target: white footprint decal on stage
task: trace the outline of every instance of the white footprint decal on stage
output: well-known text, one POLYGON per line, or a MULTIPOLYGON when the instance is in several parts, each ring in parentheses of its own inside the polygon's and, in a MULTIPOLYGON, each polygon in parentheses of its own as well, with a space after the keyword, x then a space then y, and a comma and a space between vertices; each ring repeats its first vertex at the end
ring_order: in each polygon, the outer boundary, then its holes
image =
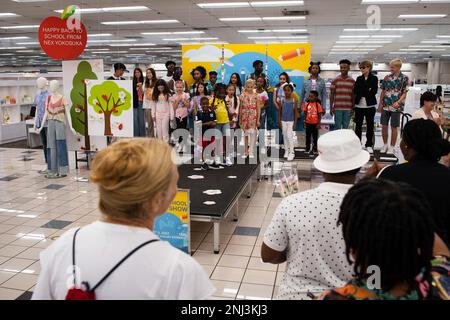
POLYGON ((211 206, 209 205, 214 205, 217 203, 214 201, 206 201, 204 202, 203 203, 203 204, 207 205, 211 206))
POLYGON ((200 175, 192 175, 187 177, 190 179, 195 180, 205 179, 204 178, 204 176, 200 175))
POLYGON ((214 189, 210 190, 203 191, 204 194, 211 195, 217 195, 222 194, 222 191, 220 190, 212 190, 214 189))
POLYGON ((237 176, 229 176, 226 178, 231 179, 237 179, 237 176))

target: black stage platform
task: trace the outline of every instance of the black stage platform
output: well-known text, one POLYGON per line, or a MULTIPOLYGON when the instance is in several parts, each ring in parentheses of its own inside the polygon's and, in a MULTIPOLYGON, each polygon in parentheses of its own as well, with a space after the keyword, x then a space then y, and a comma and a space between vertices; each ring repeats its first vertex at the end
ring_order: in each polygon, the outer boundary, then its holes
POLYGON ((183 189, 190 189, 190 216, 192 221, 210 222, 214 222, 214 253, 219 253, 220 221, 226 218, 230 212, 234 209, 234 219, 238 219, 239 207, 239 199, 244 192, 247 192, 247 198, 251 196, 253 182, 258 179, 258 172, 259 164, 236 164, 230 167, 214 170, 201 170, 201 165, 187 164, 178 166, 179 178, 178 186, 183 189), (212 193, 205 195, 205 191, 212 193))
MULTIPOLYGON (((394 155, 390 154, 383 154, 378 150, 374 150, 374 154, 371 154, 370 161, 374 161, 375 158, 378 162, 387 163, 396 163, 400 160, 394 155)), ((294 148, 295 154, 294 160, 314 160, 319 154, 310 154, 305 151, 305 149, 299 148, 294 148)), ((285 150, 277 147, 280 160, 285 160, 284 156, 285 150)), ((267 154, 269 157, 276 153, 275 147, 269 147, 267 150, 267 154)))

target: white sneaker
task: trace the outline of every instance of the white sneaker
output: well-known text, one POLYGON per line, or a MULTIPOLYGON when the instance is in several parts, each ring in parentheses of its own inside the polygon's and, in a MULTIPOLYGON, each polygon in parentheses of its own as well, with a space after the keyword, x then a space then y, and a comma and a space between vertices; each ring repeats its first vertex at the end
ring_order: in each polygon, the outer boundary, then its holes
POLYGON ((284 156, 285 159, 288 159, 289 155, 290 155, 288 151, 285 149, 284 156))
POLYGON ((215 164, 218 165, 222 165, 222 163, 220 157, 216 157, 215 160, 215 164))
POLYGON ((373 154, 373 148, 371 147, 367 147, 366 150, 371 154, 373 154))
POLYGON ((389 147, 386 143, 380 150, 380 153, 384 153, 383 154, 387 153, 389 147))
POLYGON ((294 159, 294 154, 292 153, 290 153, 287 158, 287 161, 293 161, 294 159))
POLYGON ((230 157, 226 157, 226 164, 225 162, 226 166, 228 166, 229 167, 233 165, 232 161, 231 161, 230 157))
POLYGON ((387 155, 388 154, 394 155, 394 147, 393 146, 389 146, 387 151, 387 155))

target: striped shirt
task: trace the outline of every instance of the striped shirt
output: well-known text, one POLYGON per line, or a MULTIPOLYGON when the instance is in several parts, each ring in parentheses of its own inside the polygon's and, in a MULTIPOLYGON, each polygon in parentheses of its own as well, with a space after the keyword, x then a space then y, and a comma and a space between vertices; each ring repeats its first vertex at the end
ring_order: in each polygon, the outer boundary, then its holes
POLYGON ((334 89, 334 109, 339 110, 349 110, 353 109, 354 104, 353 97, 353 92, 355 81, 352 77, 348 76, 344 79, 341 74, 332 81, 330 88, 333 92, 334 89))

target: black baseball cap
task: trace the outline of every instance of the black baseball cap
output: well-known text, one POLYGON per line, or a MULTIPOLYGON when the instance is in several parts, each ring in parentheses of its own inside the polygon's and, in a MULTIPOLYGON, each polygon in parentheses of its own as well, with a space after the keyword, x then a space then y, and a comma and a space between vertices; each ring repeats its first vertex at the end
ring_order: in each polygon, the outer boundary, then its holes
POLYGON ((129 70, 127 70, 125 65, 122 63, 115 63, 113 66, 115 71, 119 69, 123 69, 125 72, 129 72, 129 70))

